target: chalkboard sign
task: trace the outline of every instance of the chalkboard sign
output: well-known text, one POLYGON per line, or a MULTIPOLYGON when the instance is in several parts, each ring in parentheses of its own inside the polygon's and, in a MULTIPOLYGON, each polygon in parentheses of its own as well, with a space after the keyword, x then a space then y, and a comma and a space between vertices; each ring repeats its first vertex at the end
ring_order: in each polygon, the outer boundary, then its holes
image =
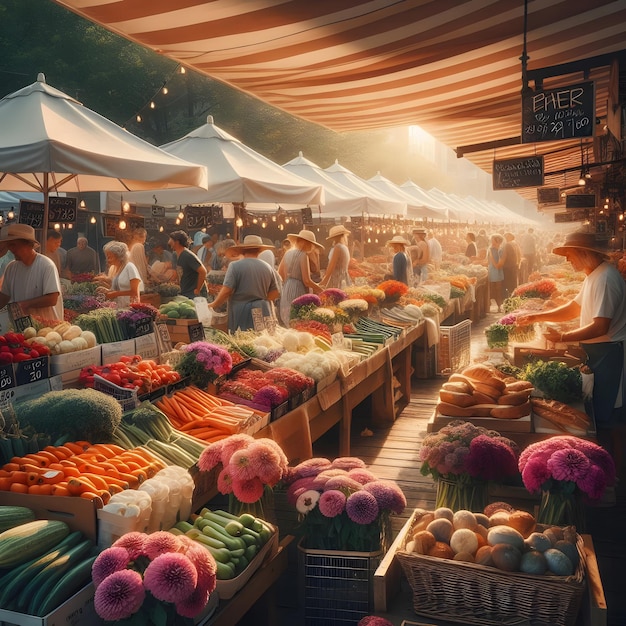
POLYGON ((554 219, 555 223, 566 223, 580 221, 584 221, 588 219, 589 215, 589 211, 586 209, 577 209, 575 210, 568 211, 561 213, 554 213, 554 219))
POLYGON ((570 209, 579 208, 595 208, 596 204, 596 198, 595 194, 570 194, 566 196, 566 208, 570 209))
POLYGON ((49 359, 46 355, 38 358, 19 362, 15 365, 15 377, 18 386, 33 383, 49 377, 49 359))
POLYGON ((165 207, 154 205, 152 205, 150 215, 154 218, 164 218, 165 216, 165 207))
POLYGON ((77 202, 76 198, 70 197, 48 197, 48 219, 49 223, 75 223, 77 219, 77 202))
POLYGON ((159 344, 160 352, 168 352, 172 350, 171 338, 166 324, 161 322, 156 322, 155 327, 157 338, 159 344))
POLYGON ((543 187, 537 189, 537 199, 539 204, 557 204, 561 202, 560 189, 555 187, 543 187))
POLYGON ((24 200, 20 200, 20 207, 18 219, 18 223, 29 225, 35 229, 42 229, 44 220, 44 203, 35 202, 24 200))
MULTIPOLYGON (((122 218, 119 216, 111 216, 109 215, 104 217, 104 236, 106 237, 117 238, 121 231, 119 228, 119 223, 122 218)), ((144 220, 143 216, 133 215, 125 215, 123 219, 126 223, 126 232, 131 232, 134 228, 144 227, 144 220)))
POLYGON ((519 158, 493 161, 493 190, 512 189, 526 187, 538 187, 544 185, 544 161, 543 156, 531 156, 519 158))
POLYGON ((0 391, 4 391, 5 389, 9 389, 15 386, 15 375, 13 366, 11 363, 0 366, 0 391))
POLYGON ((203 341, 204 339, 204 328, 201 322, 197 322, 199 323, 189 325, 188 330, 190 342, 203 341))
POLYGON ((211 213, 211 207, 207 206, 186 206, 184 211, 187 229, 192 230, 200 230, 207 227, 209 224, 209 217, 211 213))
POLYGON ((144 228, 149 231, 155 231, 159 230, 159 227, 161 222, 160 220, 156 218, 155 218, 148 217, 144 218, 144 228))
POLYGON ((595 91, 593 81, 548 90, 542 90, 532 91, 522 99, 522 143, 532 143, 544 141, 552 141, 593 136, 595 121, 595 91))
POLYGON ((311 208, 310 207, 306 207, 306 208, 301 209, 302 221, 303 225, 309 225, 313 223, 312 212, 311 208))
POLYGON ((223 208, 218 205, 212 205, 210 213, 210 224, 223 224, 223 208))

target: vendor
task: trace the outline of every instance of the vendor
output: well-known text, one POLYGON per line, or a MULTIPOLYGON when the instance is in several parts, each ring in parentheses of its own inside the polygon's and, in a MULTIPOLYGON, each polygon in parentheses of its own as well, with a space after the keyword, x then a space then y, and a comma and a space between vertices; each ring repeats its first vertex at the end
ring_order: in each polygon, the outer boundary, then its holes
POLYGON ((593 233, 575 232, 567 235, 564 244, 553 249, 554 254, 565 256, 575 270, 584 272, 586 276, 579 294, 568 303, 554 309, 520 316, 516 324, 524 325, 536 322, 563 322, 580 317, 579 328, 565 332, 549 327, 545 338, 556 343, 580 342, 588 357, 588 365, 594 373, 593 406, 597 429, 610 429, 624 423, 623 410, 624 340, 626 336, 626 283, 615 266, 609 262, 608 250, 600 245, 593 233))
POLYGON ((264 261, 257 258, 261 251, 271 249, 272 246, 264 245, 261 237, 254 235, 247 235, 242 244, 230 247, 226 254, 236 259, 228 265, 224 279, 224 283, 214 301, 207 306, 213 309, 217 308, 228 300, 228 328, 231 333, 240 330, 250 330, 255 328, 254 323, 253 310, 260 309, 263 318, 272 316, 273 312, 270 303, 280 296, 275 277, 275 271, 264 261))
MULTIPOLYGON (((110 281, 110 288, 103 286, 97 288, 97 292, 103 294, 107 300, 113 300, 118 308, 126 308, 132 303, 140 303, 140 294, 145 288, 138 269, 130 259, 130 253, 127 245, 119 241, 110 241, 103 247, 109 270, 107 277, 110 281)), ((96 277, 97 281, 102 277, 96 277)))
POLYGON ((392 265, 393 279, 408 285, 413 284, 411 279, 413 273, 411 259, 406 250, 410 243, 401 236, 397 235, 388 241, 386 245, 390 247, 393 254, 392 265))
POLYGON ((206 282, 207 271, 197 255, 188 248, 189 242, 189 238, 186 232, 182 230, 177 230, 170 233, 168 243, 175 256, 176 267, 179 275, 181 296, 182 295, 192 299, 197 296, 203 297, 207 296, 206 282))

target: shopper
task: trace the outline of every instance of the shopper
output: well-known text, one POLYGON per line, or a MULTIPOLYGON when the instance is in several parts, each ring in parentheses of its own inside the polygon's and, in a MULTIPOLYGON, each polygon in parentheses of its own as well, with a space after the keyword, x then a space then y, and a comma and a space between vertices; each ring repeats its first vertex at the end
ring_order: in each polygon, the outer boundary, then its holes
POLYGON ((505 299, 511 297, 518 283, 519 268, 521 259, 521 253, 513 234, 507 231, 504 235, 504 242, 501 248, 501 258, 503 274, 503 295, 505 299))
POLYGON ((291 303, 294 299, 309 292, 320 293, 323 289, 312 280, 308 252, 314 248, 323 249, 323 246, 316 241, 315 234, 311 231, 304 229, 297 234, 291 234, 287 236, 292 246, 284 255, 278 269, 278 273, 283 282, 283 288, 280 299, 279 313, 282 324, 289 327, 291 303))
POLYGON ((131 260, 128 247, 125 243, 118 241, 110 241, 103 247, 109 270, 107 277, 110 281, 110 287, 100 286, 97 291, 104 294, 107 300, 114 300, 118 308, 126 308, 132 303, 140 302, 140 294, 144 289, 144 284, 137 268, 131 260))
POLYGON ((64 320, 63 302, 59 274, 53 261, 46 256, 38 253, 36 249, 39 244, 35 237, 35 231, 31 226, 23 224, 11 224, 0 229, 0 244, 4 244, 15 257, 6 267, 0 293, 0 309, 9 303, 19 303, 23 315, 37 315, 46 320, 64 320))
POLYGON ((129 246, 129 260, 134 264, 138 271, 141 279, 144 284, 148 284, 149 278, 149 270, 147 257, 145 249, 145 244, 147 237, 147 232, 144 227, 134 228, 129 246))
POLYGON ((423 228, 414 228, 413 231, 414 244, 408 250, 411 260, 413 271, 413 278, 415 283, 419 284, 427 280, 428 274, 428 264, 430 260, 429 249, 426 239, 427 231, 423 228))
POLYGON ((390 247, 393 254, 392 264, 393 278, 395 280, 410 285, 413 273, 412 268, 411 259, 406 250, 410 243, 402 237, 395 235, 386 245, 390 247))
POLYGON ((443 259, 443 250, 441 244, 435 236, 434 231, 430 230, 427 236, 427 243, 429 251, 429 261, 432 265, 435 270, 439 270, 443 259))
POLYGON ((214 310, 228 301, 228 328, 231 333, 240 330, 262 329, 255 324, 255 310, 260 311, 260 318, 273 317, 273 309, 270 303, 279 297, 280 293, 275 278, 274 269, 257 257, 264 250, 270 250, 272 246, 264 245, 261 237, 254 235, 247 235, 242 244, 231 247, 226 253, 234 257, 241 257, 229 263, 224 279, 224 283, 214 301, 208 305, 214 310))
POLYGON ((496 300, 497 312, 501 312, 501 307, 504 299, 503 290, 504 273, 503 270, 503 262, 501 258, 501 246, 504 240, 503 236, 499 234, 493 234, 490 239, 490 246, 487 251, 488 277, 490 293, 490 299, 496 300))
POLYGON ((62 241, 63 241, 61 232, 57 230, 50 230, 47 235, 45 255, 53 261, 57 269, 59 276, 63 276, 66 258, 66 251, 62 249, 62 241))
POLYGON ((525 271, 527 275, 538 269, 537 260, 537 242, 534 230, 531 226, 520 238, 520 246, 522 257, 525 261, 525 271))
POLYGON ((348 237, 351 233, 342 225, 330 227, 329 234, 326 240, 331 243, 331 247, 328 257, 328 264, 323 277, 320 282, 320 286, 326 288, 337 288, 344 289, 352 284, 348 271, 350 260, 350 254, 348 246, 348 237))
POLYGON ((472 232, 468 232, 466 235, 466 240, 467 246, 465 251, 465 255, 470 261, 474 261, 478 255, 478 251, 476 243, 476 235, 472 232))
POLYGON ((175 261, 180 283, 180 294, 192 299, 197 296, 206 297, 207 295, 206 281, 207 271, 197 255, 188 249, 189 242, 189 238, 186 232, 182 230, 177 230, 170 233, 169 237, 168 244, 175 255, 175 261))
POLYGON ((65 274, 70 280, 73 275, 82 274, 97 274, 99 270, 99 264, 98 255, 95 249, 89 247, 87 237, 78 237, 76 246, 68 250, 66 260, 65 274))

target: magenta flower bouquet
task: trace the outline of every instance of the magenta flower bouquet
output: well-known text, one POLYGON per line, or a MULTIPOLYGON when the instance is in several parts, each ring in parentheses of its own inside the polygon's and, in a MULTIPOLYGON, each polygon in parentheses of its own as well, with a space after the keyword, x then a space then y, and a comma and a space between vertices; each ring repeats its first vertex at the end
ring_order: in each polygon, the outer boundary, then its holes
POLYGON ((455 420, 437 432, 429 435, 424 439, 420 452, 421 472, 424 476, 431 475, 438 483, 436 507, 444 506, 456 510, 464 509, 481 512, 485 506, 487 483, 491 481, 500 481, 518 474, 517 463, 519 452, 517 444, 496 432, 459 420, 455 420))
POLYGON ((231 513, 238 515, 248 512, 268 522, 266 508, 271 502, 272 490, 287 473, 288 459, 278 444, 269 438, 256 439, 246 434, 241 433, 230 436, 212 443, 203 451, 198 460, 198 466, 201 471, 210 471, 221 465, 221 469, 217 478, 217 488, 223 495, 229 495, 229 508, 231 513))
POLYGON ((301 523, 300 528, 305 548, 310 549, 373 552, 388 549, 390 538, 390 514, 401 514, 406 505, 406 499, 400 488, 393 482, 378 480, 366 467, 362 460, 352 457, 340 457, 332 461, 324 458, 315 458, 304 461, 291 470, 286 480, 288 502, 296 508, 301 523))
POLYGON ((223 347, 203 341, 199 341, 188 344, 182 348, 183 356, 176 365, 174 369, 179 372, 182 378, 189 376, 191 384, 205 390, 209 383, 215 381, 218 377, 229 373, 232 369, 232 358, 228 351, 223 347))
POLYGON ((525 488, 532 493, 541 493, 542 497, 537 519, 541 523, 555 525, 576 525, 580 532, 584 530, 584 503, 600 500, 606 487, 615 484, 616 472, 613 460, 609 453, 600 446, 590 441, 571 436, 555 436, 548 439, 531 444, 522 451, 519 460, 519 468, 525 488))
POLYGON ((184 535, 176 536, 164 530, 149 534, 135 532, 127 533, 99 554, 92 566, 92 577, 95 588, 94 604, 97 614, 104 620, 122 625, 157 624, 194 624, 193 620, 207 605, 210 595, 216 587, 216 563, 208 550, 184 535))

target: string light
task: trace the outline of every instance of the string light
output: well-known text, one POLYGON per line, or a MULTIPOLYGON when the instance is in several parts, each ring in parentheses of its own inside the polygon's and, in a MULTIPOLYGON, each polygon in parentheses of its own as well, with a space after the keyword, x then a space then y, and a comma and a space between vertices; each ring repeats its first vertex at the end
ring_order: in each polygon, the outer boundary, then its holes
POLYGON ((241 217, 238 217, 236 220, 235 225, 239 228, 243 227, 243 221, 241 217))
POLYGON ((60 230, 61 226, 59 223, 55 223, 53 228, 56 230, 60 230))
POLYGON ((162 90, 163 95, 167 95, 169 93, 168 88, 164 86, 162 90))
POLYGON ((182 221, 184 219, 185 215, 183 211, 180 211, 178 214, 177 218, 182 221))
POLYGON ((186 70, 184 66, 180 66, 179 70, 180 72, 180 74, 186 74, 186 70))
POLYGON ((90 219, 90 223, 92 224, 96 224, 97 219, 96 221, 95 215, 94 217, 93 215, 90 219))
POLYGON ((118 224, 119 229, 121 230, 125 230, 127 226, 126 221, 123 219, 121 219, 118 224))
POLYGON ((85 209, 86 208, 86 204, 84 200, 81 200, 79 206, 81 209, 85 209))
POLYGON ((150 106, 151 109, 155 109, 156 107, 156 105, 154 101, 151 101, 149 106, 150 106))

